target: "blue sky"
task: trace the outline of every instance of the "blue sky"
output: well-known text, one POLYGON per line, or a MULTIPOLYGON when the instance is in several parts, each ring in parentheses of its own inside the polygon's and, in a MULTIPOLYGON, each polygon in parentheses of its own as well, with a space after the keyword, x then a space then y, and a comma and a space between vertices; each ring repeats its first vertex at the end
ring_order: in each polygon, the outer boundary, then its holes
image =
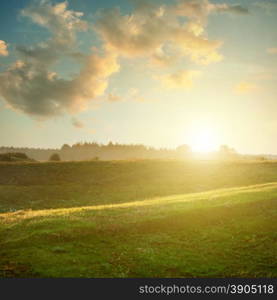
POLYGON ((8 55, 0 55, 0 141, 2 146, 59 147, 65 143, 71 144, 80 141, 141 143, 157 147, 173 148, 186 142, 196 149, 204 135, 209 137, 208 150, 216 149, 220 144, 228 144, 242 153, 277 153, 276 134, 277 130, 276 67, 277 60, 276 1, 207 1, 203 0, 147 1, 137 9, 134 1, 104 1, 70 0, 60 8, 56 5, 63 1, 19 1, 12 0, 0 2, 0 39, 7 47, 8 55), (41 55, 41 48, 56 56, 49 64, 41 55), (13 70, 9 71, 16 61, 22 61, 13 70), (115 12, 114 6, 120 8, 120 13, 115 12), (197 9, 192 10, 192 3, 197 5, 197 9), (84 15, 74 14, 81 11, 84 15))

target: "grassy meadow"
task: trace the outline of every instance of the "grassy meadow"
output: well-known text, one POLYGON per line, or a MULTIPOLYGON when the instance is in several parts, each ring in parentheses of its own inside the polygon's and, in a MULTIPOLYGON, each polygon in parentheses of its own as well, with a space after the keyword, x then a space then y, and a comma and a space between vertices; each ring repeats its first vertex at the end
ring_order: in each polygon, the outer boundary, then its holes
POLYGON ((243 162, 152 160, 136 161, 109 161, 38 163, 0 163, 0 277, 277 277, 277 162, 243 162))

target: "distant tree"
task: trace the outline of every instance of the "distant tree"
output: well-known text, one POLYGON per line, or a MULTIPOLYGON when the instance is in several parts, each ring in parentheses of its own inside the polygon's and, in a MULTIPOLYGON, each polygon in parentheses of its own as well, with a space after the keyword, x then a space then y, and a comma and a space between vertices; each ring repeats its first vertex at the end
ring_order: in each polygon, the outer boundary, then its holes
POLYGON ((62 151, 66 150, 70 150, 71 148, 68 144, 64 144, 61 148, 62 151))
POLYGON ((72 148, 80 148, 84 145, 80 142, 75 143, 73 146, 72 144, 72 148))
POLYGON ((10 152, 6 153, 0 154, 0 161, 31 161, 31 160, 25 153, 17 152, 10 152))
POLYGON ((230 147, 226 145, 221 145, 219 150, 219 154, 221 158, 228 159, 233 159, 238 157, 238 155, 235 149, 230 147))
POLYGON ((191 149, 189 145, 184 144, 179 146, 175 149, 179 152, 186 153, 187 153, 191 151, 191 149))
POLYGON ((176 153, 177 151, 178 156, 185 157, 189 157, 187 156, 191 153, 191 149, 189 145, 188 145, 185 144, 181 145, 176 148, 176 153))
POLYGON ((221 145, 220 148, 219 152, 222 154, 229 155, 236 154, 236 153, 235 149, 230 147, 226 145, 221 145))
POLYGON ((49 161, 61 161, 61 159, 58 153, 54 153, 50 156, 49 161))

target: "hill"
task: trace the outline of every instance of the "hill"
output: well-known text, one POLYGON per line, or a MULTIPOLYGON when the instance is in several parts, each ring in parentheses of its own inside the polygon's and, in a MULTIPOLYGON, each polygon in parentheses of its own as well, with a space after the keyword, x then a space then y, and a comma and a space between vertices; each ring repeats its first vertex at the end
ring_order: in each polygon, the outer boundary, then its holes
POLYGON ((276 277, 277 227, 277 163, 215 163, 210 162, 188 163, 176 161, 133 161, 131 162, 102 162, 7 164, 0 164, 0 200, 2 212, 0 216, 0 276, 9 277, 264 277, 276 277))

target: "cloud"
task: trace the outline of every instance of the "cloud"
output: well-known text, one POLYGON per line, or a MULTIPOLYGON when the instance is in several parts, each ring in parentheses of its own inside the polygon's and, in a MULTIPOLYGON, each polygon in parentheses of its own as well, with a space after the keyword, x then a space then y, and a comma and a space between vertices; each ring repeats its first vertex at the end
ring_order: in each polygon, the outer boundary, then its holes
POLYGON ((128 97, 137 97, 139 93, 139 90, 138 89, 133 87, 134 88, 130 88, 127 93, 128 97))
POLYGON ((276 71, 270 70, 265 70, 267 71, 263 71, 257 72, 252 75, 252 79, 251 80, 257 81, 261 81, 274 80, 272 79, 276 78, 276 71))
MULTIPOLYGON (((207 1, 202 1, 179 1, 178 4, 165 5, 149 4, 140 5, 130 14, 122 14, 119 8, 103 10, 98 16, 95 28, 105 44, 107 48, 119 55, 125 56, 130 58, 138 56, 142 56, 150 58, 155 63, 159 62, 166 64, 172 60, 173 56, 168 54, 165 49, 169 47, 180 54, 199 64, 207 64, 222 60, 222 55, 217 52, 222 45, 222 41, 209 40, 205 31, 206 27, 206 18, 215 8, 207 1), (180 15, 188 18, 187 23, 180 19, 180 15)), ((229 6, 222 6, 216 11, 223 11, 232 10, 229 6)), ((237 11, 238 9, 233 8, 232 11, 237 11)))
POLYGON ((160 80, 163 85, 167 88, 171 89, 182 88, 188 89, 192 88, 194 83, 194 79, 200 76, 201 72, 200 71, 184 70, 180 70, 176 72, 168 75, 158 76, 157 75, 156 79, 160 80))
POLYGON ((87 129, 87 132, 91 134, 95 134, 96 132, 96 130, 94 129, 87 129))
POLYGON ((146 99, 145 97, 141 95, 140 91, 136 88, 130 88, 124 96, 120 96, 114 93, 109 93, 107 96, 107 101, 112 102, 117 102, 129 100, 130 101, 141 102, 145 102, 154 101, 153 99, 151 100, 146 99))
POLYGON ((240 94, 250 93, 257 90, 258 88, 258 86, 252 83, 248 82, 242 82, 238 84, 237 84, 234 89, 235 91, 236 92, 240 94))
POLYGON ((163 47, 160 47, 156 49, 155 50, 150 58, 150 63, 153 65, 162 67, 166 67, 171 65, 177 61, 180 57, 179 53, 174 49, 164 50, 163 47))
POLYGON ((149 98, 151 99, 140 96, 137 96, 139 97, 135 97, 133 100, 137 102, 143 103, 156 102, 157 100, 158 99, 149 98))
POLYGON ((28 62, 18 61, 11 67, 0 75, 0 93, 10 107, 14 109, 30 115, 42 118, 47 118, 65 113, 76 113, 85 109, 89 101, 94 98, 103 94, 108 84, 107 79, 113 73, 118 71, 119 67, 117 63, 116 58, 113 54, 106 53, 101 56, 97 54, 90 55, 86 59, 83 67, 78 75, 71 79, 66 80, 61 78, 55 73, 49 71, 45 66, 28 62))
POLYGON ((0 56, 8 56, 9 54, 8 50, 8 46, 5 41, 1 40, 0 41, 0 56))
POLYGON ((266 13, 270 15, 277 11, 277 5, 276 1, 270 2, 272 1, 258 1, 260 2, 255 2, 253 5, 260 9, 264 10, 266 13))
POLYGON ((79 129, 84 128, 85 124, 84 126, 84 123, 79 120, 75 118, 73 118, 72 117, 71 122, 74 127, 79 129))
POLYGON ((211 13, 226 13, 242 15, 249 13, 248 9, 239 5, 231 5, 223 3, 219 4, 212 3, 207 0, 179 0, 176 6, 173 6, 173 10, 180 16, 185 16, 202 22, 206 20, 207 16, 211 13))
POLYGON ((123 100, 123 98, 113 93, 109 93, 107 97, 107 100, 110 102, 118 102, 123 100))
POLYGON ((267 53, 272 54, 277 54, 277 48, 268 48, 267 51, 267 53))
POLYGON ((139 102, 146 102, 146 99, 140 95, 140 93, 139 89, 132 87, 133 88, 129 88, 128 92, 127 90, 127 94, 126 98, 127 98, 134 101, 139 102))
POLYGON ((240 15, 245 15, 249 14, 249 10, 246 8, 239 5, 235 5, 221 4, 212 4, 211 7, 212 7, 211 10, 218 13, 228 13, 240 15))
POLYGON ((145 97, 138 88, 132 87, 133 88, 129 88, 123 99, 129 100, 130 101, 139 102, 143 103, 142 102, 146 103, 147 102, 151 102, 156 101, 156 99, 145 97))
MULTIPOLYGON (((131 14, 122 14, 119 8, 111 9, 105 9, 98 13, 94 29, 102 41, 102 45, 98 47, 97 51, 92 50, 91 54, 84 54, 79 51, 77 41, 78 33, 87 30, 91 25, 82 19, 84 13, 68 9, 68 2, 52 3, 47 0, 41 0, 22 10, 21 15, 36 24, 47 29, 50 33, 50 38, 35 45, 16 45, 17 60, 7 69, 0 73, 0 95, 10 108, 39 119, 45 119, 66 113, 73 114, 88 108, 92 100, 104 95, 110 76, 120 70, 119 60, 122 57, 134 58, 143 57, 149 60, 152 65, 167 66, 176 62, 183 57, 197 64, 202 65, 220 61, 224 57, 218 52, 223 42, 207 38, 207 17, 212 13, 222 13, 243 14, 243 9, 239 5, 213 4, 206 0, 182 0, 166 5, 140 1, 131 14), (70 77, 63 78, 53 71, 55 66, 64 58, 74 59, 80 66, 80 70, 70 77)), ((200 74, 196 71, 180 71, 173 74, 160 76, 159 80, 169 87, 191 87, 195 78, 200 74)), ((7 46, 4 41, 0 41, 0 55, 8 55, 7 46)), ((114 102, 122 99, 111 92, 108 96, 108 101, 114 102)), ((137 101, 145 101, 145 99, 137 94, 131 98, 137 101)))
POLYGON ((41 26, 47 28, 53 35, 54 43, 62 46, 66 46, 75 42, 75 31, 86 31, 88 27, 88 23, 80 19, 84 13, 73 11, 68 9, 68 3, 64 2, 56 4, 52 4, 48 1, 42 0, 39 5, 32 5, 25 9, 21 11, 22 16, 28 17, 35 23, 41 26))
MULTIPOLYGON (((22 59, 23 59, 42 64, 50 64, 58 60, 61 55, 69 55, 74 49, 76 42, 76 33, 80 31, 85 31, 89 28, 87 22, 80 20, 84 13, 80 12, 76 12, 68 9, 68 3, 64 2, 56 4, 52 4, 46 0, 42 0, 39 5, 33 4, 21 11, 21 15, 30 19, 34 23, 49 30, 52 35, 50 39, 37 45, 27 46, 18 45, 16 49, 22 59)), ((75 56, 73 52, 71 56, 75 56)))
POLYGON ((0 74, 0 94, 10 108, 38 118, 43 119, 66 113, 73 114, 87 108, 88 103, 93 99, 103 94, 108 84, 108 79, 111 75, 119 70, 116 54, 105 51, 82 56, 80 72, 70 79, 64 79, 60 77, 55 73, 51 71, 51 67, 62 58, 69 54, 75 47, 76 30, 85 30, 87 24, 79 19, 82 15, 82 13, 67 10, 67 2, 52 5, 47 1, 42 1, 40 6, 30 6, 28 9, 24 10, 22 14, 31 18, 36 23, 49 29, 53 36, 48 41, 32 47, 17 47, 21 59, 16 62, 5 71, 0 74))

